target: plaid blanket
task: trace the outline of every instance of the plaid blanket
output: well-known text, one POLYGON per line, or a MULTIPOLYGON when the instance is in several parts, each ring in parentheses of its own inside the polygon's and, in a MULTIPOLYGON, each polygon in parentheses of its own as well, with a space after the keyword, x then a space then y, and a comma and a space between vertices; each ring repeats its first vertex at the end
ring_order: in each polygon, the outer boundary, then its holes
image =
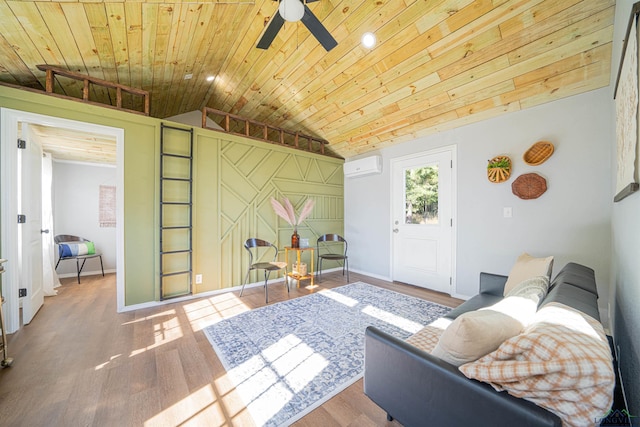
POLYGON ((581 312, 559 303, 550 303, 539 310, 531 323, 521 334, 506 341, 495 351, 475 361, 461 366, 460 371, 468 377, 491 384, 498 391, 504 390, 514 396, 526 399, 558 415, 566 426, 593 426, 611 407, 615 382, 611 353, 604 330, 600 322, 581 312))

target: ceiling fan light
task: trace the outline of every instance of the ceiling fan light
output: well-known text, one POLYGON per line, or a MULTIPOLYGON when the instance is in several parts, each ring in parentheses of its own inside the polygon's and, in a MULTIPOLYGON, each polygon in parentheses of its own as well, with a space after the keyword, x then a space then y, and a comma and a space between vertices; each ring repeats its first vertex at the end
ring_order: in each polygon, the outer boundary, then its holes
POLYGON ((304 14, 304 7, 303 3, 299 0, 281 0, 279 7, 279 12, 282 17, 285 21, 294 22, 300 21, 304 14))

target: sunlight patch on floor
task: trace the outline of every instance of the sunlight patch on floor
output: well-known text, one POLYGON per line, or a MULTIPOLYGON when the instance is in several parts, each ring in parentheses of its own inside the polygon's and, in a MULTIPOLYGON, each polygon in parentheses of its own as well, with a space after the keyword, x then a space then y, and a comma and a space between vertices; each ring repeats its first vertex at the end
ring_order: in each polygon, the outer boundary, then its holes
POLYGON ((241 398, 247 403, 247 408, 258 425, 262 425, 281 410, 293 397, 295 393, 299 392, 328 365, 328 361, 296 336, 288 335, 237 367, 229 370, 228 375, 231 380, 237 384, 236 390, 241 398))
POLYGON ((344 295, 338 292, 333 291, 329 289, 318 292, 318 294, 332 299, 349 307, 353 307, 357 305, 359 301, 344 295))
POLYGON ((156 319, 160 317, 175 316, 176 314, 175 310, 174 309, 170 309, 162 312, 157 313, 147 316, 134 319, 134 320, 122 323, 122 326, 135 324, 138 323, 144 322, 148 320, 152 320, 156 319))
POLYGON ((421 324, 397 315, 370 305, 368 305, 361 311, 366 314, 393 325, 406 331, 411 333, 415 333, 424 327, 421 324))
POLYGON ((216 404, 216 397, 211 385, 208 384, 192 393, 169 407, 158 413, 144 422, 144 427, 172 425, 185 425, 193 422, 196 417, 204 411, 214 407, 215 412, 219 413, 219 417, 215 417, 217 421, 211 416, 207 417, 206 426, 220 426, 225 425, 224 416, 221 411, 218 404, 216 404))
POLYGON ((109 360, 110 361, 108 361, 96 366, 94 369, 96 371, 101 369, 105 367, 111 363, 114 360, 120 357, 122 355, 120 354, 116 354, 118 355, 111 356, 109 360))
POLYGON ((246 312, 251 310, 239 297, 232 293, 228 292, 193 302, 184 304, 183 309, 191 325, 193 331, 199 331, 212 324, 216 323, 225 318, 231 317, 240 313, 246 312))
POLYGON ((127 322, 122 325, 133 325, 138 328, 149 328, 149 335, 153 336, 153 343, 145 347, 137 349, 131 351, 129 357, 132 357, 151 349, 156 348, 169 342, 177 340, 184 336, 183 330, 175 310, 171 309, 127 322))

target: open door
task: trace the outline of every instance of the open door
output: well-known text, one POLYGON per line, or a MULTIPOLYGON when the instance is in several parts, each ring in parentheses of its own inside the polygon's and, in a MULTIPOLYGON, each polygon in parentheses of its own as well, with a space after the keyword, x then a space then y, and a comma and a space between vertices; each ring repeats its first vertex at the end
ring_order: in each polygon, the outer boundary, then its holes
POLYGON ((21 148, 18 152, 20 169, 19 198, 19 214, 22 222, 19 228, 20 237, 19 241, 20 271, 20 289, 26 289, 26 295, 22 299, 22 308, 23 324, 29 324, 44 302, 43 282, 42 249, 42 207, 42 147, 30 138, 28 125, 23 123, 22 129, 21 148))

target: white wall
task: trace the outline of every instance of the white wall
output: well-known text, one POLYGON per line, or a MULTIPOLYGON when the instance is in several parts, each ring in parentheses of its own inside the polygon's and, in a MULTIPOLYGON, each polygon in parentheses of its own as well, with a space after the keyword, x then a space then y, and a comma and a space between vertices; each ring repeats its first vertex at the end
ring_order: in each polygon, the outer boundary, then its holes
POLYGON ((380 150, 383 160, 383 174, 345 180, 345 233, 350 245, 350 262, 352 269, 383 277, 389 277, 391 239, 389 162, 393 158, 452 144, 457 144, 457 230, 456 280, 454 294, 465 296, 475 295, 478 290, 478 276, 481 271, 507 274, 518 255, 525 251, 536 256, 555 255, 555 272, 570 261, 582 263, 595 269, 601 296, 601 305, 606 311, 610 268, 611 235, 610 230, 612 192, 611 171, 612 100, 608 88, 595 91, 546 104, 380 150), (536 200, 522 200, 512 194, 511 184, 518 175, 534 171, 547 179, 548 191, 536 200), (487 160, 502 154, 510 156, 513 162, 512 178, 505 183, 493 184, 486 179, 487 160), (521 155, 538 140, 550 140, 556 147, 554 155, 542 165, 533 168, 525 164, 521 155), (503 207, 513 207, 513 218, 503 218, 503 207))
MULTIPOLYGON (((195 127, 202 127, 202 112, 197 110, 173 116, 167 117, 163 120, 171 121, 184 124, 195 127)), ((207 117, 206 122, 208 128, 223 130, 223 128, 213 121, 211 118, 207 117)))
MULTIPOLYGON (((98 222, 99 214, 99 185, 116 186, 116 168, 85 164, 53 161, 53 189, 54 233, 77 235, 93 241, 97 252, 101 252, 105 271, 116 271, 116 228, 100 227, 98 222)), ((57 272, 61 275, 75 273, 76 269, 75 261, 62 261, 58 267, 57 272)), ((86 262, 83 272, 100 272, 100 264, 98 259, 91 259, 86 262)))
MULTIPOLYGON (((637 306, 640 299, 640 192, 637 192, 619 202, 613 204, 612 227, 612 271, 610 299, 612 329, 618 353, 618 362, 627 400, 629 412, 636 416, 640 415, 640 333, 640 311, 637 306)), ((634 1, 630 0, 617 0, 616 7, 613 54, 612 59, 612 84, 610 88, 610 97, 613 98, 613 92, 622 50, 622 46, 631 9, 634 1)), ((616 151, 615 132, 610 134, 612 157, 612 190, 615 186, 616 172, 615 155, 616 151)))

